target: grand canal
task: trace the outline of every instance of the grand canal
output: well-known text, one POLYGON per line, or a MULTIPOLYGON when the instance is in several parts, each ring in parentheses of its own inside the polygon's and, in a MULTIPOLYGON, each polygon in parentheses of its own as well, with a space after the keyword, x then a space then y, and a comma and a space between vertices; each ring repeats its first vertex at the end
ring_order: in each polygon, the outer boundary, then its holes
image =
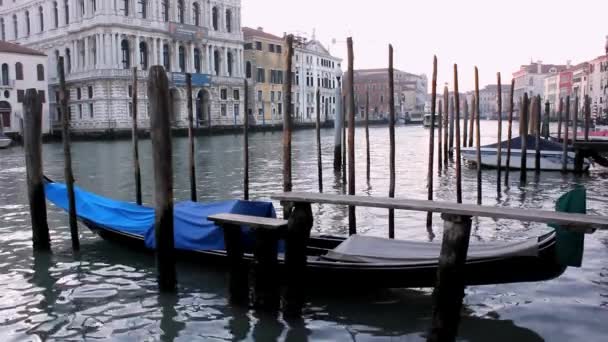
MULTIPOLYGON (((52 205, 48 206, 53 254, 32 252, 23 150, 19 146, 0 151, 0 335, 6 340, 190 340, 328 341, 345 340, 368 341, 419 341, 430 324, 431 289, 392 290, 358 293, 347 291, 313 294, 306 307, 303 322, 289 324, 280 318, 228 306, 224 273, 202 264, 178 263, 179 292, 176 296, 159 295, 156 289, 154 257, 105 242, 81 225, 82 250, 77 256, 72 253, 66 215, 52 205)), ((470 287, 466 290, 465 313, 459 335, 464 341, 603 341, 608 333, 608 232, 587 235, 583 268, 570 268, 559 278, 548 282, 470 287)), ((511 185, 496 192, 496 171, 484 169, 483 204, 508 207, 553 209, 555 199, 578 183, 588 188, 588 208, 590 213, 608 216, 608 170, 594 167, 588 174, 581 176, 544 173, 537 177, 531 171, 527 185, 519 184, 519 173, 511 173, 511 185)), ((75 142, 72 147, 74 173, 78 186, 115 199, 134 200, 134 191, 130 141, 110 142, 75 142)), ((199 200, 208 201, 242 196, 242 135, 198 137, 196 151, 199 200)), ((396 197, 425 199, 429 131, 420 127, 399 126, 396 131, 397 160, 396 197)), ((281 190, 281 132, 250 134, 250 191, 253 198, 264 199, 281 190)), ((388 192, 388 127, 370 128, 372 162, 370 182, 365 179, 365 148, 362 128, 356 130, 357 194, 386 196, 388 192)), ((314 130, 295 131, 293 139, 294 191, 317 191, 315 143, 314 130)), ((544 225, 486 219, 474 219, 472 243, 502 240, 517 240, 538 235, 549 229, 544 225)), ((426 231, 423 213, 396 212, 396 238, 426 241, 441 238, 441 219, 436 215, 432 234, 426 231)), ((347 208, 325 205, 312 207, 315 220, 313 233, 345 234, 347 227, 347 208)), ((175 196, 177 201, 188 199, 187 139, 175 138, 174 145, 175 196)), ((358 209, 357 218, 360 234, 387 236, 387 211, 375 209, 358 209)), ((325 192, 340 193, 344 190, 332 169, 333 130, 322 130, 325 192)), ((57 180, 63 180, 63 162, 61 144, 44 144, 43 151, 45 174, 57 180)), ((143 140, 141 146, 144 203, 152 203, 153 176, 150 140, 143 140)), ((445 173, 435 172, 436 199, 455 201, 454 172, 451 166, 445 173)), ((475 202, 475 170, 465 167, 463 171, 464 202, 475 202)), ((495 141, 496 121, 482 122, 482 144, 495 141)))

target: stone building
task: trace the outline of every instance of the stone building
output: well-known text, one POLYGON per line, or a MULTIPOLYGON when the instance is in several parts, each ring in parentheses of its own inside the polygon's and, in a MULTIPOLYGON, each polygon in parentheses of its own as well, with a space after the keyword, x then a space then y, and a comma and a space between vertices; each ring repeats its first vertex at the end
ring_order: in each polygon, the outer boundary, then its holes
POLYGON ((591 100, 591 109, 593 117, 601 118, 608 122, 608 43, 607 41, 606 51, 606 55, 597 57, 589 62, 590 68, 588 90, 591 100))
MULTIPOLYGON (((363 117, 365 110, 367 93, 369 93, 370 118, 384 118, 388 117, 389 107, 389 98, 388 69, 367 69, 355 70, 354 80, 355 84, 355 94, 357 110, 356 112, 359 117, 363 117)), ((398 118, 411 113, 424 113, 427 92, 427 79, 425 75, 417 75, 394 69, 395 111, 398 118)))
MULTIPOLYGON (((481 114, 480 117, 496 119, 498 116, 498 105, 497 101, 498 97, 498 84, 492 85, 487 85, 482 89, 480 89, 479 94, 480 99, 479 108, 481 114)), ((502 109, 502 117, 507 117, 509 109, 510 89, 510 84, 502 84, 501 87, 502 109)))
POLYGON ((0 41, 0 120, 4 133, 21 133, 21 121, 23 118, 23 102, 26 89, 32 88, 37 89, 43 101, 42 116, 42 133, 48 133, 50 128, 48 104, 47 83, 47 56, 41 52, 18 45, 0 41))
POLYGON ((518 102, 521 97, 526 93, 530 96, 543 95, 545 90, 545 78, 565 70, 570 66, 564 65, 543 64, 539 61, 528 65, 522 65, 519 70, 513 73, 513 78, 515 82, 514 97, 514 101, 518 102))
POLYGON ((132 68, 137 67, 140 84, 138 90, 140 126, 148 126, 146 90, 147 71, 151 65, 164 65, 170 82, 171 118, 174 127, 186 127, 186 110, 185 73, 192 73, 197 126, 232 125, 242 122, 243 55, 240 0, 23 0, 17 2, 5 0, 0 8, 0 38, 42 51, 48 55, 50 69, 49 76, 51 115, 53 122, 58 123, 62 115, 56 107, 55 88, 57 84, 56 66, 59 55, 64 57, 67 75, 66 79, 70 94, 70 107, 73 130, 82 132, 128 129, 131 125, 132 68))

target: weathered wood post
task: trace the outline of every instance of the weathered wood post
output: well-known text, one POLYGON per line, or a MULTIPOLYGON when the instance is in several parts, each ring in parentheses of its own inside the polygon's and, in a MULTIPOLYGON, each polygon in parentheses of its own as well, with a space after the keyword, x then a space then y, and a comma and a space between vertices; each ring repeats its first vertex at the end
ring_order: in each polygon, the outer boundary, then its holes
MULTIPOLYGON (((46 201, 43 180, 42 145, 42 134, 41 130, 42 124, 42 101, 36 89, 27 89, 23 106, 23 137, 26 167, 29 208, 31 217, 33 246, 34 250, 43 251, 50 250, 50 243, 49 230, 47 220, 46 201)), ((62 117, 67 116, 67 111, 62 113, 62 117)))
POLYGON ((501 186, 501 180, 502 158, 502 92, 501 75, 499 71, 497 74, 497 103, 498 117, 498 121, 497 144, 498 142, 497 151, 497 190, 500 194, 501 186))
POLYGON ((473 147, 474 132, 474 127, 476 112, 476 97, 477 96, 473 95, 471 105, 471 115, 469 125, 469 136, 468 145, 469 147, 473 147))
POLYGON ((460 103, 459 94, 458 75, 458 71, 457 64, 454 64, 454 111, 454 121, 456 140, 455 144, 456 154, 456 163, 455 167, 456 175, 456 189, 457 203, 462 203, 462 188, 461 165, 461 157, 460 134, 460 103))
POLYGON ((575 98, 573 114, 573 146, 576 142, 578 138, 578 125, 579 105, 579 98, 577 95, 575 98))
MULTIPOLYGON (((285 114, 283 118, 283 192, 292 192, 292 172, 291 153, 292 131, 292 88, 293 76, 292 72, 293 52, 293 35, 289 34, 286 39, 287 50, 286 59, 286 74, 284 86, 284 96, 286 105, 285 108, 285 114)), ((284 206, 284 218, 288 219, 289 212, 289 208, 284 206)))
MULTIPOLYGON (((427 185, 427 199, 432 202, 433 198, 433 184, 434 146, 435 117, 436 105, 437 67, 437 57, 434 55, 433 64, 432 86, 431 99, 431 123, 429 135, 429 157, 428 162, 427 185)), ((432 226, 432 212, 428 212, 426 222, 427 229, 430 229, 432 226)))
POLYGON ((462 143, 463 147, 467 147, 467 138, 468 140, 467 132, 468 134, 467 129, 469 117, 469 113, 468 102, 466 95, 465 95, 463 107, 464 112, 463 113, 464 118, 463 123, 463 134, 462 143))
POLYGON ((279 232, 273 229, 256 229, 255 234, 254 253, 255 257, 255 261, 253 265, 254 283, 254 296, 253 300, 255 308, 262 311, 275 312, 280 308, 280 285, 277 280, 278 268, 278 250, 279 232))
POLYGON ((450 97, 449 109, 449 133, 448 152, 450 157, 453 157, 454 147, 454 142, 455 116, 454 118, 455 113, 455 109, 454 96, 456 95, 454 95, 450 97))
POLYGON ((227 258, 229 273, 228 272, 229 292, 229 299, 232 304, 247 306, 249 303, 249 284, 247 264, 243 260, 244 251, 243 240, 243 235, 240 226, 236 225, 223 224, 223 229, 227 258))
POLYGON ((528 94, 525 92, 522 104, 522 109, 520 112, 520 123, 521 149, 520 174, 520 182, 526 182, 527 178, 527 145, 528 135, 529 101, 528 94))
POLYGON ((339 89, 336 99, 337 104, 336 109, 336 113, 334 119, 334 172, 338 174, 340 173, 342 165, 342 151, 343 113, 343 108, 344 104, 342 100, 341 92, 342 86, 340 77, 338 77, 337 86, 339 89))
POLYGON ((173 197, 173 178, 170 122, 169 117, 169 95, 168 80, 163 66, 152 66, 149 71, 148 84, 148 95, 150 115, 150 132, 152 143, 152 151, 154 170, 155 232, 156 252, 156 260, 158 271, 158 284, 161 292, 175 292, 176 278, 174 244, 173 197))
POLYGON ((534 106, 534 115, 536 119, 534 123, 535 125, 534 130, 535 128, 535 172, 538 173, 540 172, 540 160, 541 155, 540 150, 541 136, 540 132, 541 128, 541 115, 540 117, 541 109, 541 100, 540 95, 537 95, 535 99, 534 106))
POLYGON ((570 119, 570 97, 567 95, 565 105, 565 117, 564 124, 565 128, 563 144, 562 165, 562 172, 568 172, 568 155, 569 133, 569 127, 568 127, 570 119))
MULTIPOLYGON (((243 182, 244 198, 245 202, 249 200, 249 135, 248 137, 249 129, 249 117, 248 113, 249 99, 249 95, 248 82, 246 78, 244 81, 244 112, 243 123, 244 155, 244 165, 243 182)), ((192 167, 192 173, 194 170, 192 167)))
POLYGON ((366 152, 366 176, 369 183, 370 177, 370 154, 369 133, 369 89, 366 93, 366 99, 365 126, 365 130, 366 152))
POLYGON ((589 135, 591 116, 591 108, 590 99, 589 95, 585 95, 584 112, 585 117, 584 126, 585 124, 584 133, 584 139, 587 143, 589 140, 589 135))
MULTIPOLYGON (((285 260, 286 272, 286 282, 285 301, 283 309, 284 313, 287 317, 300 317, 305 300, 307 253, 307 247, 311 229, 313 225, 313 219, 311 207, 309 203, 292 203, 294 209, 289 219, 287 233, 285 240, 286 244, 285 260)), ((270 278, 275 281, 274 277, 270 278)))
MULTIPOLYGON (((389 96, 389 138, 390 142, 389 163, 389 197, 394 199, 395 193, 395 120, 394 95, 389 96), (392 97, 392 104, 390 101, 392 97)), ((393 94, 394 84, 393 54, 393 49, 392 45, 389 45, 389 68, 388 72, 389 84, 389 90, 390 94, 393 94)), ((389 238, 394 238, 394 209, 389 209, 389 238)))
MULTIPOLYGON (((558 131, 557 136, 558 142, 560 142, 562 137, 562 131, 563 109, 564 105, 563 98, 560 98, 558 116, 558 131)), ((566 127, 567 129, 567 124, 566 127)))
POLYGON ((545 103, 545 108, 543 122, 542 134, 545 140, 549 140, 550 130, 549 128, 550 124, 550 102, 547 100, 545 103))
MULTIPOLYGON (((196 202, 197 200, 196 182, 195 161, 195 153, 194 130, 193 105, 192 86, 192 76, 189 72, 186 75, 187 105, 188 115, 188 132, 189 148, 188 152, 189 162, 190 193, 190 197, 192 202, 196 202)), ((248 194, 246 193, 245 197, 248 198, 248 194)))
POLYGON ((446 171, 448 167, 449 157, 449 151, 448 147, 449 143, 449 94, 448 87, 444 85, 443 106, 444 116, 442 121, 443 127, 443 155, 444 161, 443 161, 446 171))
MULTIPOLYGON (((443 149, 442 142, 443 128, 442 130, 443 122, 443 115, 442 111, 443 103, 441 99, 439 100, 438 109, 438 114, 439 120, 437 124, 438 130, 438 142, 437 146, 438 164, 438 171, 441 172, 443 168, 443 155, 442 153, 443 149)), ((447 164, 446 167, 447 169, 447 164)))
POLYGON ((62 137, 64 157, 64 174, 68 199, 69 215, 69 222, 72 245, 73 250, 78 251, 80 248, 75 197, 74 190, 74 178, 72 170, 71 154, 70 139, 69 124, 68 95, 65 78, 64 59, 60 55, 58 63, 59 89, 59 98, 62 115, 62 137))
MULTIPOLYGON (((353 42, 352 37, 347 37, 348 59, 348 92, 349 104, 348 127, 348 195, 355 195, 355 104, 354 81, 354 63, 353 42)), ((356 224, 356 217, 355 206, 348 206, 349 220, 349 235, 353 235, 357 233, 356 224)), ((393 91, 389 96, 389 107, 394 105, 393 91)), ((388 87, 392 86, 391 82, 388 87)))
POLYGON ((509 112, 508 121, 507 144, 507 149, 505 177, 505 186, 508 187, 509 185, 510 159, 511 161, 511 148, 512 130, 512 126, 514 107, 514 80, 512 80, 511 84, 509 100, 509 112))
POLYGON ((464 267, 468 251, 471 227, 471 217, 465 216, 443 214, 444 224, 444 230, 436 284, 433 293, 433 311, 432 326, 427 341, 437 342, 442 341, 454 341, 456 338, 461 315, 462 303, 465 293, 464 267))
POLYGON ((477 204, 480 205, 482 204, 482 173, 481 162, 480 127, 480 101, 478 101, 479 97, 479 84, 478 69, 479 68, 475 67, 475 115, 476 137, 476 141, 477 181, 477 204))
POLYGON ((317 90, 316 95, 316 101, 317 105, 316 112, 316 133, 317 155, 317 162, 318 184, 319 192, 322 193, 323 191, 323 186, 322 163, 322 151, 321 144, 320 123, 321 105, 321 101, 320 90, 317 90))
MULTIPOLYGON (((346 192, 347 176, 347 115, 346 110, 347 106, 346 97, 347 96, 343 95, 342 100, 344 104, 342 108, 342 117, 343 121, 342 126, 343 129, 342 134, 342 178, 344 189, 346 192)), ((346 85, 346 82, 343 83, 346 85)))
POLYGON ((137 69, 136 67, 133 68, 132 93, 132 144, 133 152, 134 174, 136 201, 137 205, 142 205, 141 173, 140 168, 139 156, 138 139, 138 86, 137 69))

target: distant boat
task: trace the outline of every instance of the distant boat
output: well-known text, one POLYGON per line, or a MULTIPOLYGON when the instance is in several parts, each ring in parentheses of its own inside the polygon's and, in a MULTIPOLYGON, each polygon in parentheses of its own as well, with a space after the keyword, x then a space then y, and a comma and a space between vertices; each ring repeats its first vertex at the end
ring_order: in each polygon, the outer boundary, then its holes
MULTIPOLYGON (((563 168, 563 145, 543 139, 541 139, 540 146, 540 164, 541 170, 550 171, 561 171, 563 168)), ((497 144, 486 145, 481 147, 481 164, 486 167, 497 168, 497 144)), ((511 150, 510 169, 519 169, 521 165, 522 151, 522 137, 511 138, 511 150)), ((532 170, 535 166, 536 146, 536 140, 535 136, 527 135, 527 167, 532 170)), ((477 159, 476 151, 476 147, 461 148, 461 152, 464 159, 475 163, 477 159)), ((574 171, 575 162, 575 153, 570 148, 567 154, 567 171, 574 171)), ((502 167, 505 167, 507 152, 507 141, 501 142, 502 158, 502 167)), ((584 159, 583 164, 583 170, 587 171, 590 167, 590 163, 588 159, 584 159)))
MULTIPOLYGON (((432 114, 428 113, 424 115, 423 122, 423 126, 426 128, 430 128, 431 124, 431 120, 432 114)), ((441 118, 439 115, 435 114, 435 121, 434 125, 435 129, 437 126, 441 124, 441 118)))
POLYGON ((422 125, 424 120, 424 114, 422 113, 409 113, 404 115, 403 119, 405 124, 408 125, 422 125))
POLYGON ((12 142, 12 139, 6 136, 5 135, 0 133, 0 149, 2 148, 6 148, 10 146, 12 142))

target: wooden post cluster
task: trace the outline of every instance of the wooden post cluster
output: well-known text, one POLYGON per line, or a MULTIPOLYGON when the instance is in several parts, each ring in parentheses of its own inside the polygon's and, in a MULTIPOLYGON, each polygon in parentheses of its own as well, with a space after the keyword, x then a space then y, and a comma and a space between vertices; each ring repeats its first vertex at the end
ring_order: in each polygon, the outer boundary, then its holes
MULTIPOLYGON (((389 159, 389 197, 392 198, 395 196, 395 120, 394 95, 394 79, 393 56, 393 49, 392 45, 389 45, 389 68, 388 72, 389 84, 389 139, 390 146, 389 159)), ((389 238, 394 238, 394 209, 389 209, 389 238)))
MULTIPOLYGON (((437 67, 437 57, 434 55, 433 64, 432 86, 431 99, 431 123, 429 135, 429 158, 428 162, 427 185, 427 199, 431 201, 433 200, 433 184, 434 146, 435 117, 436 105, 437 67)), ((428 229, 432 227, 432 213, 428 211, 427 216, 426 224, 428 229)))
POLYGON ((511 151, 512 127, 513 116, 514 108, 514 80, 512 80, 511 85, 510 91, 509 108, 508 124, 507 141, 507 154, 506 159, 505 182, 505 186, 509 186, 509 173, 510 169, 511 151))
POLYGON ((243 176, 244 200, 249 201, 249 138, 248 134, 249 130, 249 116, 248 112, 249 102, 249 95, 248 82, 246 78, 244 81, 244 112, 243 123, 244 155, 244 171, 243 176))
POLYGON ((456 189, 457 203, 462 203, 462 188, 461 165, 461 157, 460 134, 460 102, 459 95, 458 72, 458 68, 456 64, 454 64, 454 99, 453 97, 454 105, 454 116, 455 136, 456 140, 455 144, 456 156, 456 163, 455 167, 456 175, 456 189))
MULTIPOLYGON (((284 92, 285 101, 288 105, 285 106, 285 114, 283 118, 283 191, 288 192, 292 191, 292 172, 291 153, 292 131, 292 82, 293 78, 292 69, 292 63, 294 50, 293 47, 293 35, 289 34, 286 39, 287 50, 286 59, 286 76, 284 86, 285 87, 284 92)), ((284 208, 284 215, 288 214, 287 208, 284 208)))
POLYGON ((569 133, 569 129, 568 127, 570 119, 570 97, 567 95, 565 105, 565 116, 564 125, 565 127, 563 143, 562 166, 562 172, 568 172, 568 155, 569 133))
POLYGON ((58 63, 59 89, 59 98, 62 115, 62 137, 64 157, 64 174, 68 198, 69 216, 69 222, 72 245, 73 250, 78 251, 80 248, 77 219, 76 204, 74 190, 74 178, 72 170, 71 152, 70 141, 69 124, 68 95, 65 79, 64 59, 60 56, 58 63))
POLYGON ((173 178, 170 122, 168 114, 170 110, 168 80, 163 66, 152 66, 149 71, 148 87, 147 92, 149 101, 150 121, 150 131, 152 143, 152 151, 154 171, 155 229, 156 255, 159 288, 161 292, 175 292, 176 281, 174 242, 173 197, 173 178))
MULTIPOLYGON (((42 102, 36 89, 27 89, 24 100, 23 109, 23 135, 27 180, 28 197, 32 228, 33 249, 39 251, 50 250, 50 241, 49 230, 47 220, 46 201, 43 180, 42 145, 42 102)), ((68 112, 64 110, 62 117, 67 116, 68 112)))
MULTIPOLYGON (((188 135, 189 147, 188 151, 189 163, 190 195, 191 202, 196 202, 197 200, 196 182, 195 161, 194 127, 193 108, 192 83, 192 76, 189 72, 186 75, 187 101, 188 117, 188 135)), ((246 194, 245 199, 249 196, 246 194)), ((245 91, 246 94, 246 88, 245 91)))
POLYGON ((479 81, 478 73, 478 69, 479 68, 475 67, 475 111, 476 141, 477 173, 477 204, 480 205, 482 204, 482 177, 481 160, 480 121, 479 81))
POLYGON ((323 191, 323 186, 322 163, 322 151, 321 144, 320 123, 321 105, 321 101, 320 90, 317 90, 316 95, 316 101, 317 105, 316 112, 316 127, 315 125, 316 133, 317 155, 318 187, 321 194, 323 191))
MULTIPOLYGON (((349 97, 348 128, 348 195, 355 195, 355 110, 354 75, 354 63, 353 42, 352 37, 347 38, 348 60, 348 93, 349 97)), ((356 219, 355 206, 348 206, 349 222, 349 235, 353 235, 357 233, 356 226, 356 219)), ((394 97, 391 101, 393 94, 392 90, 389 95, 389 106, 394 106, 394 97)), ((389 83, 389 87, 393 84, 389 83)))
POLYGON ((141 177, 139 157, 138 138, 138 87, 137 68, 135 67, 133 68, 132 93, 132 144, 133 152, 134 174, 136 201, 137 205, 142 205, 142 198, 141 177))
POLYGON ((498 117, 498 121, 497 144, 498 142, 497 151, 497 190, 500 194, 501 184, 501 180, 502 158, 502 92, 501 75, 499 71, 497 74, 497 103, 498 117))
POLYGON ((528 94, 525 92, 520 113, 520 125, 521 147, 520 175, 520 182, 525 182, 527 178, 527 142, 528 138, 529 106, 529 101, 528 94))

